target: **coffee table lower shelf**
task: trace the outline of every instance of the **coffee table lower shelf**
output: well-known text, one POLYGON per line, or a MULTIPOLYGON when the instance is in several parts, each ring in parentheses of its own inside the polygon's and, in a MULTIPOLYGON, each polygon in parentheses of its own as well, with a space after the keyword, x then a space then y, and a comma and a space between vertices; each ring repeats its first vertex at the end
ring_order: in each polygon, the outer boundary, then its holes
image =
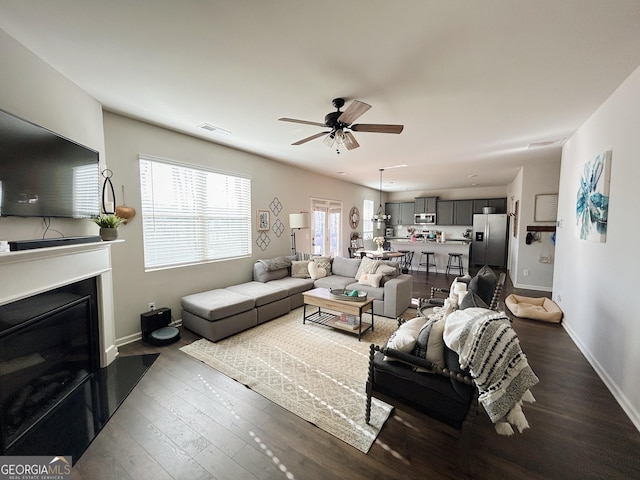
POLYGON ((304 322, 309 322, 326 326, 359 335, 358 336, 359 341, 363 334, 372 328, 372 323, 362 321, 360 317, 355 317, 357 323, 354 325, 355 329, 348 325, 342 325, 341 323, 340 316, 329 312, 322 312, 318 307, 318 311, 304 316, 304 322))

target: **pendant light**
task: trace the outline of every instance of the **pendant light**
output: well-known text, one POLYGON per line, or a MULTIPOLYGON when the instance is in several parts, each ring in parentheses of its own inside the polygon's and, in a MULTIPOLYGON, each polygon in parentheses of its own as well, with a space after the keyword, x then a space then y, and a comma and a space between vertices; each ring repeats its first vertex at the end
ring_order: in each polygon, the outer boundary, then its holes
POLYGON ((377 211, 372 218, 372 222, 376 222, 378 228, 381 228, 385 222, 391 219, 391 215, 386 214, 382 204, 382 174, 384 170, 383 168, 379 169, 380 175, 379 201, 379 206, 377 211))

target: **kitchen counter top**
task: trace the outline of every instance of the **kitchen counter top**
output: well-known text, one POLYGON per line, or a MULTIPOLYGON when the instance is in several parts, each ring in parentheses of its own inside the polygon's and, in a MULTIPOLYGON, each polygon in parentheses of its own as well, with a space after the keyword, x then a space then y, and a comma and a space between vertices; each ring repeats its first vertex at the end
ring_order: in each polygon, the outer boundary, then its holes
POLYGON ((405 243, 421 245, 427 244, 431 245, 435 244, 444 245, 451 245, 470 244, 472 240, 464 239, 460 239, 454 238, 445 240, 445 242, 438 242, 432 239, 411 241, 410 239, 406 238, 400 238, 394 239, 393 238, 389 239, 389 243, 398 243, 407 244, 405 243))

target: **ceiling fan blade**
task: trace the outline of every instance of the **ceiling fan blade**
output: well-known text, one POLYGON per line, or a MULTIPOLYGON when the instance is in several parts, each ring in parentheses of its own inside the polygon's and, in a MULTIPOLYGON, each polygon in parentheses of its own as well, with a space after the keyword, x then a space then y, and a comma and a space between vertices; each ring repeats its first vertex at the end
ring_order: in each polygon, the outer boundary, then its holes
POLYGON ((292 144, 293 145, 300 145, 317 138, 328 134, 332 132, 328 131, 327 132, 323 132, 307 137, 292 144))
POLYGON ((403 131, 404 125, 377 124, 358 124, 356 125, 351 125, 349 128, 354 131, 364 132, 383 133, 389 133, 398 134, 403 131))
POLYGON ((352 133, 348 131, 344 133, 344 144, 347 149, 348 150, 350 150, 360 147, 359 143, 356 140, 352 133))
POLYGON ((338 122, 339 121, 347 125, 349 125, 371 108, 371 105, 365 103, 357 100, 354 100, 338 118, 338 122))
POLYGON ((287 118, 280 118, 277 120, 282 121, 304 124, 318 126, 323 127, 327 126, 323 123, 309 121, 287 118))

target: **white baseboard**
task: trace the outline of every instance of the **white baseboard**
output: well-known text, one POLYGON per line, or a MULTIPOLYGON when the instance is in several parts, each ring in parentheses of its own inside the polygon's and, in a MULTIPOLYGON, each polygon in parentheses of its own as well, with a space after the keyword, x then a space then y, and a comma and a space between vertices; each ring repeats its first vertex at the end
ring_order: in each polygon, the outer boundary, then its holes
MULTIPOLYGON (((116 347, 120 347, 136 341, 141 340, 142 336, 141 331, 130 335, 116 339, 116 347)), ((178 319, 169 324, 172 326, 179 327, 182 325, 182 319, 178 319)))
POLYGON ((574 343, 586 358, 613 396, 630 419, 638 431, 640 431, 640 414, 616 384, 589 350, 580 340, 567 323, 563 321, 562 325, 574 343))
POLYGON ((514 284, 514 287, 520 289, 534 290, 537 291, 552 292, 552 288, 548 287, 543 287, 536 285, 530 285, 518 283, 519 284, 514 284))

